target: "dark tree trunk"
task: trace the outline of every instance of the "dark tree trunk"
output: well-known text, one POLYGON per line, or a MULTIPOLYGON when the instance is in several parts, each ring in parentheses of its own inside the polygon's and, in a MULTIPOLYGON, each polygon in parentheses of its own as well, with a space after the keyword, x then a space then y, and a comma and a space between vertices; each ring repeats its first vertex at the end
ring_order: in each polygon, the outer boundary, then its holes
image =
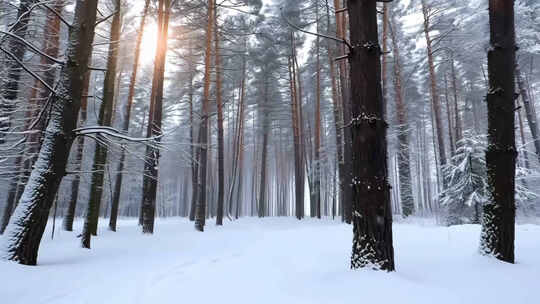
MULTIPOLYGON (((352 137, 351 128, 343 128, 344 133, 343 134, 344 146, 343 161, 339 164, 342 167, 340 179, 340 185, 343 195, 341 202, 342 202, 342 220, 350 224, 352 220, 352 171, 352 156, 351 151, 352 137)), ((351 104, 349 80, 347 76, 348 68, 344 60, 340 60, 339 65, 340 69, 339 73, 340 77, 342 101, 343 120, 345 126, 351 123, 351 104)), ((346 14, 338 14, 336 22, 337 24, 337 33, 338 37, 346 38, 346 14)), ((345 55, 345 46, 342 44, 340 54, 341 56, 345 55)), ((347 1, 343 0, 343 7, 346 7, 345 2, 347 1)), ((337 4, 340 0, 335 0, 334 3, 337 4)))
MULTIPOLYGON (((131 112, 134 96, 138 70, 141 47, 142 40, 144 29, 146 22, 146 18, 149 8, 150 0, 146 0, 140 25, 138 30, 137 37, 134 60, 129 86, 128 91, 128 95, 125 108, 123 113, 122 130, 127 134, 129 130, 129 125, 131 117, 131 112)), ((118 216, 119 203, 122 185, 124 164, 125 160, 125 150, 122 149, 120 160, 118 164, 115 180, 115 185, 111 205, 111 213, 109 223, 109 229, 112 231, 116 231, 117 218, 118 216)))
POLYGON ((353 47, 349 56, 350 68, 352 111, 352 120, 353 190, 353 245, 351 263, 351 268, 371 267, 375 269, 394 271, 394 256, 392 240, 392 218, 390 202, 390 189, 387 179, 387 156, 386 133, 387 125, 383 117, 383 105, 381 85, 380 49, 378 41, 377 15, 376 2, 369 0, 348 0, 348 4, 350 31, 350 42, 353 47))
POLYGON ((293 54, 289 61, 290 90, 291 92, 291 109, 294 149, 294 164, 295 186, 295 214, 298 219, 302 219, 304 215, 303 214, 304 187, 302 159, 300 149, 300 138, 299 115, 298 98, 296 90, 296 74, 294 62, 294 37, 291 32, 291 47, 293 54))
POLYGON ((215 51, 214 49, 216 76, 216 97, 217 111, 218 147, 218 191, 217 204, 216 225, 223 225, 224 201, 224 186, 225 188, 224 179, 224 141, 223 118, 222 90, 221 75, 220 50, 219 49, 219 38, 217 18, 217 5, 215 0, 214 3, 215 8, 214 20, 215 26, 214 35, 215 51))
MULTIPOLYGON (((63 224, 64 230, 69 231, 73 231, 73 224, 75 216, 76 208, 78 197, 80 182, 80 174, 76 174, 73 179, 70 186, 71 190, 70 195, 68 201, 68 207, 66 213, 63 224)), ((89 71, 84 75, 83 84, 83 90, 81 102, 80 115, 80 120, 79 125, 82 126, 86 122, 87 116, 87 104, 88 98, 87 98, 91 73, 89 71)), ((77 139, 75 155, 75 170, 79 172, 82 167, 82 163, 84 148, 84 137, 82 136, 77 139)))
MULTIPOLYGON (((107 69, 104 80, 103 95, 102 101, 98 118, 98 124, 102 126, 111 126, 113 113, 113 107, 115 91, 118 54, 121 25, 121 5, 120 0, 115 0, 115 9, 116 13, 113 17, 110 32, 110 38, 107 62, 107 69)), ((86 213, 81 241, 82 247, 90 249, 91 235, 97 235, 97 231, 98 221, 103 190, 103 186, 108 154, 107 147, 96 142, 92 171, 90 196, 86 213)))
POLYGON ((202 114, 200 130, 200 166, 199 165, 200 172, 199 174, 201 187, 199 197, 196 208, 195 217, 195 228, 199 231, 204 231, 206 207, 207 171, 208 134, 209 114, 210 82, 211 48, 213 25, 214 21, 213 10, 214 5, 212 0, 208 0, 208 10, 206 36, 205 65, 204 84, 202 114))
POLYGON ((486 151, 486 162, 488 178, 488 190, 491 197, 489 201, 485 203, 482 221, 482 228, 480 250, 483 254, 491 255, 502 261, 514 263, 515 206, 515 163, 517 154, 515 144, 515 113, 515 77, 515 55, 514 0, 489 0, 490 37, 490 48, 488 52, 488 64, 489 90, 487 94, 488 114, 488 147, 486 151))
POLYGON ((153 138, 154 144, 146 147, 144 172, 143 183, 143 193, 141 202, 142 222, 142 232, 152 234, 154 230, 155 214, 158 180, 158 174, 160 151, 156 146, 160 141, 159 137, 162 133, 162 113, 164 77, 168 38, 168 27, 170 12, 170 0, 159 0, 158 25, 158 38, 154 66, 149 116, 148 115, 147 138, 153 138))
MULTIPOLYGON (((314 205, 315 214, 311 214, 317 216, 317 218, 321 218, 321 189, 320 172, 321 164, 320 166, 321 134, 321 96, 320 53, 320 39, 317 35, 316 42, 316 94, 315 117, 314 161, 313 178, 313 199, 310 203, 314 205)), ((316 5, 316 32, 319 33, 319 5, 316 5)))
POLYGON ((75 129, 82 96, 84 75, 87 71, 88 61, 94 34, 94 26, 96 19, 97 0, 79 0, 75 2, 74 21, 69 31, 69 36, 66 54, 66 62, 61 72, 56 90, 58 94, 52 95, 51 108, 49 119, 38 158, 15 213, 6 231, 8 241, 4 243, 3 254, 7 259, 28 265, 36 265, 37 257, 40 242, 46 225, 49 212, 56 195, 60 183, 64 175, 69 154, 74 138, 73 130, 75 129))

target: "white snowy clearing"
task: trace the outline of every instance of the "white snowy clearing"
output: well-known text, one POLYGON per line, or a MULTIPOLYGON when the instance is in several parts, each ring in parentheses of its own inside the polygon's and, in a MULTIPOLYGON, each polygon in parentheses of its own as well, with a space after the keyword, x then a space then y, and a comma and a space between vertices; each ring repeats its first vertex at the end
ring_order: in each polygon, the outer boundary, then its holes
MULTIPOLYGON (((355 271, 349 270, 352 228, 337 221, 308 219, 300 222, 292 218, 244 219, 217 227, 210 220, 204 233, 194 231, 192 223, 184 219, 157 220, 155 234, 151 236, 141 234, 135 220, 120 220, 118 233, 110 232, 102 225, 99 237, 93 239, 92 250, 81 249, 74 233, 59 231, 51 242, 49 224, 41 248, 37 267, 22 266, 9 262, 0 262, 0 293, 4 303, 70 303, 157 303, 251 303, 293 304, 308 303, 412 303, 417 304, 498 303, 539 304, 540 262, 540 225, 518 225, 516 231, 516 264, 512 265, 477 255, 479 226, 468 225, 449 228, 426 225, 394 223, 394 241, 397 271, 388 273, 366 270, 355 271)), ((76 231, 80 231, 81 223, 77 222, 76 231)))

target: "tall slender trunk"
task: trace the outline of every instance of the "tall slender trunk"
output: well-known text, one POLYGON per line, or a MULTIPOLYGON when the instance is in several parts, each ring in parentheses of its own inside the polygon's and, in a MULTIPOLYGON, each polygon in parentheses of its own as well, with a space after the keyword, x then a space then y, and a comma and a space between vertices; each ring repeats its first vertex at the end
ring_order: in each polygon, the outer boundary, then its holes
POLYGON ((392 240, 392 218, 390 196, 390 188, 388 182, 386 132, 387 125, 383 116, 383 105, 380 75, 380 58, 381 52, 378 41, 377 15, 376 2, 369 0, 348 0, 350 39, 351 45, 355 46, 349 56, 350 68, 352 111, 353 122, 352 126, 353 178, 353 232, 354 230, 351 264, 352 269, 367 267, 389 271, 394 271, 394 256, 392 240))
POLYGON ((454 126, 455 128, 455 141, 456 143, 462 139, 463 133, 462 126, 461 117, 458 104, 458 95, 457 80, 457 76, 455 68, 455 64, 453 55, 452 53, 451 62, 452 85, 453 91, 454 110, 455 122, 454 126))
POLYGON ((47 126, 38 158, 20 201, 6 231, 7 238, 3 245, 2 254, 5 258, 27 265, 36 265, 37 257, 40 242, 46 225, 49 212, 58 190, 59 185, 65 173, 69 152, 74 140, 73 131, 76 126, 77 118, 81 103, 84 75, 87 71, 88 61, 94 34, 94 25, 96 21, 97 0, 77 0, 74 13, 74 21, 69 30, 69 36, 65 62, 56 87, 57 94, 51 95, 51 109, 47 126))
POLYGON ((304 216, 304 187, 303 166, 301 148, 301 139, 300 116, 299 110, 300 108, 298 99, 299 95, 297 91, 296 80, 297 78, 294 58, 296 46, 294 42, 294 34, 291 32, 291 47, 292 55, 289 61, 289 75, 290 81, 292 122, 294 149, 294 172, 295 194, 295 211, 297 219, 302 219, 304 216))
MULTIPOLYGON (((332 95, 333 114, 335 130, 336 148, 336 163, 337 175, 336 179, 338 184, 341 184, 342 179, 341 178, 344 170, 343 147, 343 112, 341 102, 339 99, 338 92, 336 74, 336 66, 334 61, 335 53, 334 45, 327 41, 327 45, 328 63, 330 67, 330 72, 332 95)), ((327 18, 327 33, 331 36, 330 29, 331 22, 330 19, 330 12, 328 0, 326 0, 327 18)), ((343 200, 343 187, 339 187, 339 195, 337 190, 334 198, 334 202, 337 202, 336 196, 343 200)), ((334 0, 334 5, 338 1, 334 0)))
MULTIPOLYGON (((315 138, 314 157, 313 188, 314 196, 313 194, 314 201, 311 202, 314 206, 316 216, 321 219, 321 190, 320 171, 321 167, 320 163, 321 135, 321 96, 320 53, 320 39, 317 35, 316 42, 316 87, 315 132, 314 136, 315 138)), ((316 5, 316 32, 319 33, 319 5, 316 5)))
MULTIPOLYGON (((439 164, 441 167, 447 163, 443 131, 442 121, 441 106, 438 93, 437 83, 435 69, 435 65, 432 46, 433 41, 430 36, 431 24, 431 10, 424 0, 422 0, 422 8, 424 20, 424 31, 427 47, 428 66, 429 67, 431 98, 433 107, 435 121, 437 144, 438 144, 439 164)), ((445 183, 443 180, 443 186, 445 183)))
MULTIPOLYGON (((121 24, 121 0, 115 0, 115 9, 116 13, 113 17, 110 32, 110 37, 107 64, 107 69, 104 80, 103 95, 102 101, 98 118, 98 124, 102 126, 111 126, 117 73, 117 65, 121 24)), ((101 203, 104 184, 104 177, 107 164, 108 151, 106 147, 96 142, 92 171, 90 195, 83 230, 81 241, 82 247, 90 249, 91 235, 97 235, 97 228, 101 203)))
POLYGON ((450 102, 448 88, 448 84, 447 75, 445 74, 444 73, 445 92, 444 90, 446 108, 448 125, 448 133, 449 143, 450 155, 452 156, 455 154, 456 144, 457 141, 454 141, 454 132, 455 130, 453 126, 452 115, 453 117, 450 102))
POLYGON ((397 28, 395 27, 396 23, 392 15, 389 25, 392 43, 394 64, 393 70, 394 72, 394 85, 396 108, 398 139, 398 157, 399 189, 400 199, 403 217, 406 217, 413 214, 415 210, 415 206, 412 187, 412 182, 410 164, 409 137, 409 126, 407 116, 407 111, 403 96, 401 65, 401 61, 396 34, 397 28))
POLYGON ((514 0, 489 0, 490 46, 488 53, 488 63, 489 89, 487 94, 488 114, 488 147, 486 151, 486 162, 488 178, 488 184, 487 188, 490 198, 484 205, 480 249, 481 253, 492 256, 505 262, 514 263, 515 207, 515 164, 517 154, 515 144, 515 101, 515 54, 516 50, 514 22, 514 0))
POLYGON ((221 65, 220 61, 219 38, 217 16, 217 9, 218 7, 216 1, 214 1, 215 10, 214 19, 214 24, 215 28, 214 33, 214 54, 216 74, 216 99, 217 111, 218 147, 218 189, 217 206, 216 225, 223 225, 224 201, 224 186, 225 188, 224 179, 224 141, 223 118, 222 86, 221 79, 221 65))
POLYGON ((213 14, 214 3, 212 0, 208 0, 207 11, 206 47, 205 54, 205 65, 204 82, 201 125, 199 131, 201 133, 200 150, 200 160, 199 173, 201 188, 196 208, 195 221, 195 228, 199 231, 204 231, 206 207, 207 172, 208 134, 209 114, 210 82, 211 58, 212 54, 211 49, 212 35, 214 19, 213 14))
MULTIPOLYGON (((289 74, 290 80, 291 102, 292 121, 294 153, 295 173, 295 211, 297 219, 303 219, 303 213, 304 187, 302 173, 302 164, 300 148, 300 134, 298 106, 298 101, 296 89, 296 76, 293 55, 289 59, 289 74)), ((291 42, 293 53, 294 51, 294 36, 291 32, 291 42)))
POLYGON ((152 234, 154 230, 155 213, 158 182, 158 178, 160 151, 156 146, 160 141, 162 122, 163 98, 164 78, 168 36, 168 29, 170 13, 170 0, 159 0, 158 23, 158 37, 155 57, 149 115, 148 117, 147 138, 155 138, 153 140, 156 145, 150 145, 146 147, 145 164, 144 170, 145 174, 143 180, 143 193, 141 202, 142 220, 142 232, 146 234, 152 234))
MULTIPOLYGON (((64 230, 69 231, 73 231, 73 226, 78 198, 80 182, 80 175, 76 174, 73 179, 70 186, 71 190, 68 202, 68 206, 63 223, 64 230)), ((91 72, 89 71, 84 75, 83 84, 83 90, 81 102, 79 125, 83 126, 87 118, 87 106, 89 85, 91 72)), ((80 136, 77 140, 75 155, 75 165, 76 163, 75 171, 80 171, 82 167, 82 163, 84 150, 84 136, 80 136)))
POLYGON ((533 104, 530 99, 520 67, 516 64, 515 73, 516 81, 518 85, 519 93, 523 102, 527 120, 535 148, 536 153, 539 161, 540 161, 540 134, 538 126, 537 117, 535 109, 533 104))
MULTIPOLYGON (((133 101, 135 93, 135 86, 137 78, 143 33, 149 8, 150 0, 146 0, 142 14, 142 18, 138 30, 135 51, 134 60, 129 84, 127 101, 126 102, 126 107, 123 112, 122 123, 122 131, 127 134, 129 130, 129 126, 131 117, 131 110, 133 105, 133 101)), ((117 169, 115 179, 115 185, 111 205, 111 213, 109 221, 109 229, 112 231, 116 231, 118 212, 119 207, 123 176, 123 172, 125 164, 125 148, 122 148, 121 154, 117 169)))
MULTIPOLYGON (((352 176, 351 172, 352 164, 352 158, 351 149, 352 137, 351 128, 343 128, 343 144, 344 146, 343 159, 340 164, 341 168, 340 185, 342 193, 342 206, 343 212, 342 219, 347 223, 351 223, 352 219, 352 176)), ((349 81, 347 76, 348 70, 348 66, 344 60, 339 60, 339 76, 341 87, 341 97, 344 126, 347 125, 351 122, 351 106, 349 81)), ((338 37, 345 39, 346 35, 346 17, 345 13, 336 13, 336 33, 338 37)), ((334 0, 335 7, 345 7, 345 0, 343 0, 343 5, 340 5, 341 0, 334 0)), ((346 55, 345 46, 341 43, 340 56, 346 55)))

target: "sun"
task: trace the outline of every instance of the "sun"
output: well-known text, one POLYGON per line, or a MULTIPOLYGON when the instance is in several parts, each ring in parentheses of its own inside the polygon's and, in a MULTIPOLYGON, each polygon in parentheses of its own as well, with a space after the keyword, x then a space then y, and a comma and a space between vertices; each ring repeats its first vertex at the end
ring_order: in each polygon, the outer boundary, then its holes
POLYGON ((158 30, 157 26, 155 22, 148 22, 145 26, 143 31, 143 35, 141 43, 141 48, 140 59, 142 63, 151 63, 154 59, 155 55, 158 36, 158 30))

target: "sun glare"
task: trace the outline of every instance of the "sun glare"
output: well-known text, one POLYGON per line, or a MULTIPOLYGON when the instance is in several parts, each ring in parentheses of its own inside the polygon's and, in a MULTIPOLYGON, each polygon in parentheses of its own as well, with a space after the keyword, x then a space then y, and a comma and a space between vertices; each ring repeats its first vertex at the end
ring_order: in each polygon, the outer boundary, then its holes
POLYGON ((158 35, 157 30, 158 32, 157 25, 153 22, 151 22, 146 24, 144 28, 141 46, 141 50, 140 59, 142 63, 150 63, 154 60, 158 35))

